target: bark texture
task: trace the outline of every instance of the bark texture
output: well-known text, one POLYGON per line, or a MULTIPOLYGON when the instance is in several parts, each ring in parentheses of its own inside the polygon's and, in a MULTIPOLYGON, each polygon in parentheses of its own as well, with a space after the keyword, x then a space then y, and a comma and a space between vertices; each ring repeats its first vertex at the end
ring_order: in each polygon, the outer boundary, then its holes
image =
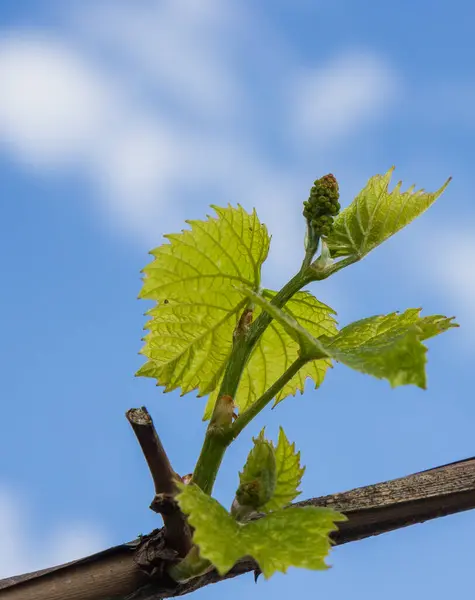
MULTIPOLYGON (((202 587, 252 571, 258 574, 258 567, 253 560, 240 560, 224 578, 213 571, 186 584, 176 585, 165 573, 172 555, 165 542, 162 530, 157 530, 139 540, 117 546, 73 562, 28 574, 7 578, 0 581, 0 600, 156 600, 188 594, 202 587)), ((333 537, 336 544, 343 544, 429 520, 475 508, 475 457, 400 478, 332 495, 306 500, 295 505, 329 506, 346 514, 348 521, 342 523, 333 537)))

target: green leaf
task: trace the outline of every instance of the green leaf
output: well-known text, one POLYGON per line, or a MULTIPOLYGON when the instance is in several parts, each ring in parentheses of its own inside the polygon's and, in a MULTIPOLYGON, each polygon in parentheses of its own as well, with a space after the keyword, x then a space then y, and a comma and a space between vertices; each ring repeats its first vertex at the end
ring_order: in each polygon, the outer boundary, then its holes
POLYGON ((242 472, 239 473, 240 485, 236 493, 236 499, 241 506, 249 506, 255 509, 259 509, 269 501, 273 496, 276 485, 276 456, 272 443, 264 438, 264 428, 260 433, 258 437, 253 439, 254 445, 249 454, 242 472))
POLYGON ((237 523, 220 503, 206 494, 195 484, 191 483, 185 486, 180 485, 181 491, 176 497, 182 511, 189 516, 188 520, 195 529, 192 540, 199 546, 201 556, 208 559, 223 573, 230 569, 241 556, 240 552, 242 544, 239 535, 240 531, 237 523))
POLYGON ((156 378, 157 384, 165 386, 165 392, 181 387, 182 395, 196 388, 202 396, 215 388, 221 377, 232 347, 233 331, 248 300, 236 286, 253 289, 259 288, 261 266, 268 254, 270 240, 266 227, 260 223, 255 212, 248 215, 241 206, 222 208, 213 206, 218 218, 208 217, 208 221, 186 221, 192 228, 179 234, 167 235, 169 242, 150 252, 156 258, 144 269, 145 277, 140 297, 155 300, 158 305, 147 313, 151 318, 146 327, 150 332, 144 337, 145 345, 142 352, 149 360, 136 374, 156 378))
POLYGON ((275 450, 276 470, 276 480, 274 492, 272 498, 260 509, 263 513, 277 510, 286 506, 296 498, 301 493, 298 490, 305 468, 300 466, 300 452, 296 452, 295 447, 295 443, 290 444, 286 436, 282 427, 280 427, 277 446, 275 450))
MULTIPOLYGON (((244 370, 235 400, 236 405, 242 412, 257 400, 299 356, 299 345, 289 334, 279 322, 273 320, 258 342, 244 370)), ((303 326, 316 338, 322 335, 335 335, 337 330, 334 310, 318 300, 309 291, 302 291, 295 294, 286 304, 283 311, 303 326)), ((275 405, 290 395, 295 395, 298 391, 303 392, 306 379, 311 378, 317 388, 323 381, 331 361, 322 359, 309 362, 287 383, 275 399, 275 405)), ((206 420, 210 418, 216 401, 218 389, 209 396, 203 419, 206 420)), ((266 289, 262 291, 263 297, 271 300, 277 293, 266 289)), ((258 304, 254 310, 254 320, 260 315, 262 309, 258 304)))
POLYGON ((194 484, 185 486, 181 485, 181 491, 177 498, 181 508, 188 517, 190 523, 194 529, 193 540, 199 547, 201 556, 211 561, 221 575, 227 573, 239 559, 245 556, 252 556, 257 562, 264 576, 268 578, 277 571, 284 572, 292 566, 318 570, 328 569, 325 560, 331 547, 329 534, 337 528, 335 522, 347 520, 345 516, 327 508, 307 507, 293 507, 272 513, 263 518, 244 524, 239 523, 215 500, 206 494, 194 484))
POLYGON ((321 338, 322 343, 334 359, 354 369, 389 381, 392 387, 408 384, 414 384, 424 389, 426 385, 425 365, 427 348, 420 341, 429 338, 458 325, 452 322, 452 318, 437 315, 420 318, 420 309, 408 309, 403 314, 395 313, 384 316, 374 316, 353 323, 345 327, 333 338, 321 338))
POLYGON ((408 309, 403 314, 395 313, 384 316, 373 316, 353 323, 345 327, 336 335, 331 337, 323 335, 317 340, 280 309, 270 304, 262 296, 246 291, 248 295, 268 312, 289 331, 293 329, 292 337, 299 340, 304 348, 304 352, 310 352, 312 343, 315 343, 315 353, 319 347, 330 357, 358 371, 388 380, 392 387, 409 384, 414 384, 424 389, 426 385, 425 365, 427 348, 420 341, 429 338, 458 325, 452 322, 452 318, 437 315, 421 318, 419 314, 421 309, 408 309))
POLYGON ((428 193, 423 190, 414 191, 414 185, 405 192, 401 192, 402 181, 398 183, 391 193, 388 189, 394 167, 384 175, 377 175, 371 178, 364 189, 359 193, 351 204, 336 217, 332 233, 325 239, 332 257, 355 256, 361 258, 373 249, 412 221, 427 209, 443 192, 450 181, 450 177, 440 189, 433 193, 428 193))

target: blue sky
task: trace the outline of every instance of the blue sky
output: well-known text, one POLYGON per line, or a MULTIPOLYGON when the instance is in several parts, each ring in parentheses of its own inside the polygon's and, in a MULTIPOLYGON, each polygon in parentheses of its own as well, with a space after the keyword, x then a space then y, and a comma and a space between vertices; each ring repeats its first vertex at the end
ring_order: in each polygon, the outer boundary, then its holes
MULTIPOLYGON (((429 342, 428 389, 398 388, 336 366, 319 391, 310 390, 261 415, 228 453, 214 495, 229 506, 252 437, 265 422, 274 438, 281 423, 301 451, 306 466, 302 498, 337 492, 399 476, 473 455, 474 408, 471 396, 475 325, 472 308, 475 297, 475 213, 471 180, 475 150, 475 96, 473 26, 475 10, 469 1, 349 2, 200 0, 44 2, 3 0, 0 9, 0 138, 2 310, 0 314, 3 415, 0 430, 0 577, 50 565, 129 540, 157 526, 157 517, 147 509, 153 492, 145 464, 123 414, 128 407, 147 405, 178 473, 191 472, 206 428, 201 419, 205 399, 163 393, 149 380, 136 379, 146 302, 136 300, 148 250, 160 244, 162 234, 182 229, 184 218, 204 218, 210 204, 240 203, 249 210, 254 206, 273 234, 271 255, 264 269, 264 283, 270 287, 282 285, 300 263, 303 229, 301 206, 314 179, 331 171, 339 178, 343 204, 348 204, 370 176, 396 165, 395 179, 433 191, 451 174, 454 182, 425 216, 353 267, 311 289, 338 311, 340 324, 369 315, 422 306, 425 313, 456 315, 462 327, 429 342)), ((198 591, 195 597, 280 597, 384 598, 468 596, 473 561, 474 513, 467 513, 334 549, 328 574, 297 571, 254 585, 252 575, 198 591)))

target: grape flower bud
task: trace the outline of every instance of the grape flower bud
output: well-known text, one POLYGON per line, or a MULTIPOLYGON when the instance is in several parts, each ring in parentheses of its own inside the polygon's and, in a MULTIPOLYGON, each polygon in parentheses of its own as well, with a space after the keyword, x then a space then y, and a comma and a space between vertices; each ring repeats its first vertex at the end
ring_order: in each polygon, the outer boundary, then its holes
POLYGON ((303 214, 314 234, 319 237, 324 236, 328 236, 332 230, 334 217, 339 213, 341 207, 339 203, 339 187, 336 179, 333 174, 328 174, 315 181, 310 191, 309 199, 303 203, 304 207, 303 214))

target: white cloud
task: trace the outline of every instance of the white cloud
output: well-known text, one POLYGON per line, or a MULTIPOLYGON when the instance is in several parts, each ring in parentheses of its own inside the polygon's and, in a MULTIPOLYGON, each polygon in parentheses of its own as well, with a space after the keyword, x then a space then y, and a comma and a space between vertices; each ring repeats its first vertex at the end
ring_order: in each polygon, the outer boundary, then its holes
POLYGON ((0 79, 2 92, 0 96, 0 139, 17 158, 32 166, 47 167, 61 165, 72 160, 76 161, 89 152, 91 141, 101 136, 107 121, 111 118, 110 109, 110 93, 103 84, 100 77, 81 56, 66 44, 47 37, 22 33, 0 38, 0 79))
POLYGON ((157 224, 160 216, 163 226, 163 213, 176 211, 178 207, 169 202, 173 197, 172 183, 180 180, 180 170, 186 162, 185 145, 181 144, 168 128, 156 119, 130 115, 129 121, 115 131, 111 131, 109 137, 97 144, 91 166, 92 175, 103 201, 106 220, 114 215, 114 226, 119 225, 127 233, 142 237, 146 242, 157 243, 157 224))
POLYGON ((157 200, 164 185, 171 180, 176 179, 181 160, 174 130, 165 126, 157 115, 148 115, 145 109, 134 102, 123 80, 119 86, 112 73, 105 72, 94 65, 88 57, 66 42, 50 36, 19 32, 0 38, 0 145, 21 163, 37 172, 54 171, 60 174, 66 168, 79 168, 85 178, 92 181, 104 203, 109 218, 134 232, 146 229, 150 218, 157 218, 162 207, 157 200))
POLYGON ((372 122, 385 111, 400 91, 400 83, 391 68, 380 58, 370 53, 348 52, 336 58, 329 63, 312 70, 300 71, 289 86, 293 99, 291 103, 291 121, 299 138, 315 140, 320 144, 326 145, 340 142, 342 138, 357 132, 360 128, 372 122))
MULTIPOLYGON (((296 183, 301 173, 272 163, 255 136, 255 119, 262 107, 251 82, 241 75, 236 54, 232 54, 241 37, 241 31, 259 27, 238 3, 230 2, 183 0, 150 1, 139 4, 128 2, 98 2, 68 13, 69 24, 62 33, 9 31, 0 41, 0 85, 6 92, 0 99, 0 143, 11 155, 28 166, 62 173, 65 167, 77 167, 97 192, 106 221, 146 243, 157 243, 157 230, 182 225, 178 220, 194 200, 212 192, 212 202, 218 197, 224 202, 241 202, 251 208, 251 197, 276 233, 285 221, 283 236, 301 241, 300 211, 295 211, 289 202, 302 198, 300 193, 285 199, 285 193, 302 192, 296 183)), ((306 94, 293 97, 290 112, 303 116, 306 131, 319 127, 319 138, 344 136, 363 126, 376 111, 382 111, 393 82, 388 67, 372 55, 343 56, 312 74, 300 77, 298 86, 306 94)), ((275 80, 275 67, 262 69, 275 84, 277 109, 286 112, 282 81, 295 81, 296 62, 291 52, 267 31, 268 44, 265 61, 278 62, 281 82, 275 80)), ((288 263, 292 256, 275 235, 276 264, 288 263)))
POLYGON ((448 235, 443 230, 433 233, 431 239, 432 259, 428 262, 432 265, 428 273, 432 280, 430 284, 439 289, 441 294, 448 298, 458 319, 472 342, 475 331, 475 314, 473 308, 475 304, 475 222, 471 227, 455 228, 457 235, 448 235))
POLYGON ((473 349, 473 340, 475 333, 475 313, 473 309, 475 302, 475 270, 473 266, 475 262, 475 223, 466 223, 463 227, 458 224, 447 223, 443 229, 435 222, 431 228, 421 231, 416 241, 417 247, 411 244, 406 249, 407 257, 404 262, 406 269, 411 270, 412 279, 419 285, 429 289, 445 300, 446 312, 456 316, 456 320, 461 326, 457 333, 458 339, 467 341, 473 349))
POLYGON ((28 572, 63 563, 89 555, 106 548, 106 540, 97 528, 88 523, 74 522, 56 526, 51 533, 38 539, 31 532, 29 507, 19 493, 0 487, 0 578, 28 572))
POLYGON ((105 48, 122 58, 121 66, 137 82, 153 90, 176 107, 186 110, 191 116, 208 119, 211 123, 228 118, 243 108, 243 89, 227 62, 227 50, 222 38, 229 29, 230 22, 235 22, 238 16, 233 9, 233 3, 213 0, 169 0, 134 3, 100 2, 89 10, 76 13, 76 24, 85 38, 101 53, 105 48))

